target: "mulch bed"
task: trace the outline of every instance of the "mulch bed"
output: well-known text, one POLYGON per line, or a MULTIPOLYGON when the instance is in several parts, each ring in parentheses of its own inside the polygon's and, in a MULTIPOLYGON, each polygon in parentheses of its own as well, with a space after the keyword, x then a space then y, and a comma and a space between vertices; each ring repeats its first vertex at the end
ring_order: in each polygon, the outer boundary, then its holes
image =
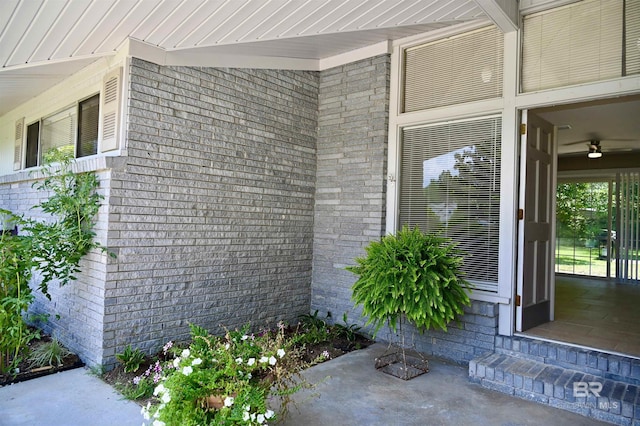
MULTIPOLYGON (((84 366, 84 364, 76 354, 72 354, 62 359, 62 365, 56 366, 32 367, 28 359, 23 360, 18 366, 19 372, 16 374, 0 374, 0 387, 15 383, 37 378, 56 373, 84 366)), ((33 350, 39 346, 52 340, 51 337, 47 335, 43 335, 40 339, 34 340, 28 344, 29 350, 33 350)))

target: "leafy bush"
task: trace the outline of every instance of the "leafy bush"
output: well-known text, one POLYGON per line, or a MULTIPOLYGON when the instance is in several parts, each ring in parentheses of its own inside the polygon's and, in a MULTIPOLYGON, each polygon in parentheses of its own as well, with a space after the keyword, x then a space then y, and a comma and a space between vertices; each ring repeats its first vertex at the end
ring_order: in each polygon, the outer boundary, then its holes
POLYGON ((73 354, 55 338, 48 342, 42 343, 30 353, 29 358, 32 367, 55 366, 59 366, 63 364, 63 359, 73 354))
POLYGON ((138 348, 132 349, 131 345, 127 345, 127 346, 123 352, 124 353, 116 354, 116 359, 123 364, 125 372, 130 373, 137 372, 141 365, 146 359, 146 355, 138 348))
POLYGON ((352 298, 356 303, 363 306, 363 315, 368 317, 367 324, 372 324, 376 334, 386 322, 395 333, 397 323, 403 316, 420 329, 440 328, 446 331, 448 323, 463 313, 463 306, 471 304, 466 291, 471 285, 462 278, 461 266, 462 260, 460 252, 446 239, 433 235, 423 233, 418 229, 410 230, 406 226, 395 235, 386 235, 379 241, 371 242, 365 249, 368 256, 356 259, 357 265, 345 268, 359 277, 353 286, 352 298))
POLYGON ((153 418, 165 425, 195 425, 199 424, 232 425, 254 425, 275 421, 276 413, 267 404, 273 398, 280 398, 280 411, 285 411, 290 396, 303 385, 301 381, 294 381, 294 377, 301 367, 299 360, 290 340, 286 339, 282 328, 275 331, 267 331, 258 335, 248 334, 248 327, 227 333, 224 337, 213 336, 199 326, 191 325, 192 343, 170 362, 171 368, 165 368, 162 372, 162 377, 153 393, 157 400, 155 404, 148 404, 142 411, 146 419, 153 418))
POLYGON ((38 189, 49 192, 50 196, 35 207, 51 215, 51 220, 46 222, 15 215, 9 211, 0 209, 0 215, 20 229, 20 236, 0 230, 0 372, 13 371, 22 359, 27 343, 38 335, 27 327, 23 317, 34 299, 29 283, 36 269, 40 272, 39 290, 49 299, 48 285, 56 279, 62 286, 75 278, 74 274, 79 271, 79 263, 82 257, 94 248, 104 249, 100 244, 94 241, 93 222, 102 198, 97 192, 98 180, 94 173, 72 173, 72 157, 53 151, 46 156, 42 171, 45 178, 33 185, 38 189))

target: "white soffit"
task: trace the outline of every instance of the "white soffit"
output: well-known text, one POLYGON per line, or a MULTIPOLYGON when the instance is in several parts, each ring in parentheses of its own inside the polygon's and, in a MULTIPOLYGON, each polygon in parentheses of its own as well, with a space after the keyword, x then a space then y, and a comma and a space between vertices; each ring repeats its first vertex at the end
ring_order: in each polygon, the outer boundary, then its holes
MULTIPOLYGON (((452 25, 488 17, 495 21, 504 21, 504 0, 172 0, 1 0, 0 5, 0 115, 105 55, 114 55, 129 40, 136 40, 164 52, 171 58, 186 65, 194 57, 198 65, 206 65, 206 58, 241 56, 243 65, 250 66, 249 58, 281 58, 284 65, 287 58, 294 60, 298 68, 304 67, 302 60, 316 64, 306 69, 319 68, 322 63, 333 64, 329 58, 374 45, 452 25)), ((212 66, 221 66, 212 60, 212 66)))

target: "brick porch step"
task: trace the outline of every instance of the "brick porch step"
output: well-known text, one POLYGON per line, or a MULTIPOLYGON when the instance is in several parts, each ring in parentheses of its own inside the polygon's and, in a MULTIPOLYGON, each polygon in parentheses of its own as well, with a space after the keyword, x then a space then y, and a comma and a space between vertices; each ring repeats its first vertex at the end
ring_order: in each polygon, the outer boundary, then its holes
POLYGON ((542 342, 520 337, 510 338, 499 337, 500 343, 495 352, 478 357, 469 363, 469 380, 486 388, 580 414, 585 416, 620 425, 640 425, 640 360, 552 343, 542 342))

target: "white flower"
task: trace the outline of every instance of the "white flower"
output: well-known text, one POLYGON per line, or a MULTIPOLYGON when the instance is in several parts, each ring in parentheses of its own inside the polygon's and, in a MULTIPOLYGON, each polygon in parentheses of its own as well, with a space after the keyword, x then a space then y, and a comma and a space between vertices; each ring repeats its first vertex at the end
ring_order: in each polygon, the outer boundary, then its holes
POLYGON ((235 359, 235 362, 238 364, 242 364, 243 360, 241 357, 239 357, 235 359))
POLYGON ((249 410, 250 412, 250 407, 251 409, 250 405, 245 405, 243 408, 243 410, 248 412, 249 410))
POLYGON ((241 338, 242 341, 246 340, 250 337, 247 335, 243 335, 241 338))
POLYGON ((250 373, 247 374, 247 379, 251 379, 252 378, 252 374, 250 373))
POLYGON ((275 414, 274 411, 270 410, 267 410, 265 413, 265 418, 268 419, 272 418, 274 415, 275 414))
POLYGON ((262 414, 258 414, 256 419, 259 424, 260 424, 264 423, 265 419, 265 416, 262 414))
POLYGON ((275 357, 273 356, 272 355, 269 359, 269 364, 273 366, 274 365, 275 365, 277 361, 275 357))
POLYGON ((277 352, 278 357, 281 358, 285 355, 285 351, 282 349, 278 349, 277 352))
POLYGON ((255 358, 249 358, 247 362, 248 367, 249 366, 253 366, 255 363, 255 358))
POLYGON ((142 406, 141 413, 146 421, 150 419, 150 402, 148 402, 147 406, 143 407, 142 406))
POLYGON ((169 392, 166 392, 162 395, 161 400, 164 404, 165 402, 165 404, 170 402, 171 398, 169 392))
POLYGON ((242 420, 246 422, 249 420, 250 416, 248 412, 246 411, 244 412, 243 413, 242 420))
POLYGON ((190 350, 188 349, 184 349, 181 354, 182 359, 183 358, 186 358, 190 356, 190 350))
POLYGON ((167 425, 163 422, 158 420, 156 420, 153 422, 153 426, 165 426, 167 425))
POLYGON ((154 390, 153 394, 154 396, 158 396, 158 394, 161 394, 165 392, 166 390, 166 389, 163 384, 159 384, 154 390))
POLYGON ((228 343, 226 344, 225 345, 225 349, 228 350, 230 348, 230 344, 228 343))
POLYGON ((186 376, 190 375, 193 372, 193 368, 190 366, 185 366, 182 371, 182 373, 186 376))
POLYGON ((269 359, 265 356, 264 356, 260 358, 259 362, 261 363, 265 363, 269 361, 269 359))
POLYGON ((178 357, 173 360, 173 366, 176 368, 178 368, 181 360, 180 357, 178 357))
POLYGON ((231 407, 232 406, 234 402, 234 398, 230 396, 227 396, 224 400, 224 406, 229 407, 231 407))
POLYGON ((253 421, 256 419, 256 415, 255 413, 251 413, 250 417, 252 422, 253 421))
POLYGON ((192 365, 200 365, 202 363, 202 359, 200 358, 196 358, 192 361, 192 365))

